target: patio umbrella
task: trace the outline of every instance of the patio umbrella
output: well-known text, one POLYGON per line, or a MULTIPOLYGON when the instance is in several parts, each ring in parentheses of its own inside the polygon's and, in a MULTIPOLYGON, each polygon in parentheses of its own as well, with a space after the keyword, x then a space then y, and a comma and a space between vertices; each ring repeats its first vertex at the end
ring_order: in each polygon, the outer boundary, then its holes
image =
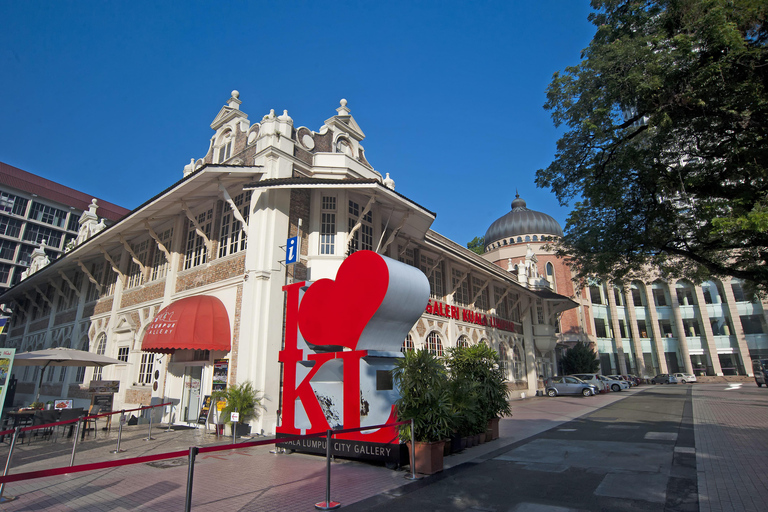
POLYGON ((15 354, 14 366, 41 366, 42 369, 37 389, 36 401, 39 400, 42 383, 45 370, 48 366, 70 366, 79 367, 84 366, 97 367, 101 367, 114 364, 128 364, 128 363, 109 357, 86 351, 59 347, 15 354))

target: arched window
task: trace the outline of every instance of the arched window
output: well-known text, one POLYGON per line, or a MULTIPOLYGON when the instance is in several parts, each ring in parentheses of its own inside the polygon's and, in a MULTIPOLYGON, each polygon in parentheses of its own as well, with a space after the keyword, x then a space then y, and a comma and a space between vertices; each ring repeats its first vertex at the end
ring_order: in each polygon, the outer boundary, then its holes
MULTIPOLYGON (((96 354, 101 355, 105 355, 106 349, 106 340, 107 338, 105 333, 101 333, 97 339, 95 344, 96 348, 96 354)), ((98 367, 94 369, 92 380, 101 380, 102 376, 102 367, 98 367)))
POLYGON ((469 342, 468 338, 464 335, 461 335, 457 341, 457 347, 466 348, 470 347, 469 346, 469 342))
POLYGON ((434 331, 431 331, 427 338, 427 348, 429 352, 438 357, 443 357, 443 347, 438 333, 434 331))
POLYGON ((525 242, 529 242, 531 241, 531 237, 528 235, 526 235, 525 238, 525 242))
POLYGON ((522 360, 520 350, 517 345, 513 345, 512 351, 513 353, 513 362, 514 376, 515 380, 519 381, 524 379, 525 377, 524 361, 522 360))
POLYGON ((536 242, 538 241, 538 237, 539 236, 535 235, 532 237, 532 241, 536 242))
POLYGON ((401 352, 404 353, 410 351, 414 351, 415 349, 414 343, 411 335, 409 334, 408 334, 405 339, 403 343, 401 348, 401 352))
POLYGON ((517 239, 517 243, 522 243, 523 241, 522 237, 518 236, 517 239))
POLYGON ((502 371, 505 378, 508 378, 508 356, 506 347, 504 342, 500 342, 498 351, 499 357, 499 366, 502 371))
POLYGON ((223 133, 218 142, 215 146, 217 154, 215 155, 215 159, 216 163, 221 163, 230 158, 231 154, 232 145, 231 134, 229 130, 223 133))
POLYGON ((554 268, 552 263, 551 262, 547 262, 546 265, 546 270, 547 276, 551 276, 550 277, 554 275, 554 268))

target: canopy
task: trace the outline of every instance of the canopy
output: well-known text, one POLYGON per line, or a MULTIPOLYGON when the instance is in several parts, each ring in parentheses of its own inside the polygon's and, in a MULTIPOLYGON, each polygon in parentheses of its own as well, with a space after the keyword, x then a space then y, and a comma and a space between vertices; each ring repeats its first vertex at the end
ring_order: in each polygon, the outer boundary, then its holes
POLYGON ((142 350, 146 352, 171 353, 179 349, 231 351, 231 345, 229 316, 223 303, 216 297, 204 295, 199 295, 178 300, 161 310, 152 321, 146 331, 142 341, 142 350))
POLYGON ((60 347, 52 348, 29 352, 19 353, 15 354, 14 363, 15 366, 43 366, 40 376, 36 400, 39 400, 41 386, 46 367, 51 366, 73 366, 77 367, 88 366, 102 367, 107 365, 118 364, 129 364, 123 361, 91 352, 60 347))

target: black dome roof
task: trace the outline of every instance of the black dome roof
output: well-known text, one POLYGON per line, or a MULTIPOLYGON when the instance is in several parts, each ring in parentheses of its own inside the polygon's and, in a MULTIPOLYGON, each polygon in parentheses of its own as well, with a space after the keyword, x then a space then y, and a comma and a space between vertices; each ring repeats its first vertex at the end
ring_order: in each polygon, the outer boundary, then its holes
POLYGON ((563 233, 561 226, 553 217, 544 213, 531 210, 526 207, 526 202, 517 195, 511 205, 512 210, 491 224, 485 234, 484 243, 486 247, 495 242, 503 239, 525 235, 552 235, 562 237, 563 233))

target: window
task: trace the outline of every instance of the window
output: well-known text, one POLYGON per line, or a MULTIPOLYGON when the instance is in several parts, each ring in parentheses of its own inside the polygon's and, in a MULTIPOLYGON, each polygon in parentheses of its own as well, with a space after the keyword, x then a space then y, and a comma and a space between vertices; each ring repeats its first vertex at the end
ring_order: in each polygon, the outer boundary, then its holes
POLYGON ((430 293, 433 298, 441 299, 444 297, 443 278, 442 267, 441 262, 435 260, 422 254, 420 268, 428 278, 430 285, 430 293))
POLYGON ((645 320, 637 320, 637 324, 640 338, 648 338, 648 329, 645 320))
POLYGON ((12 267, 12 266, 5 264, 0 264, 0 284, 4 284, 7 283, 12 267))
POLYGON ((196 349, 193 354, 193 356, 192 360, 195 361, 208 361, 210 358, 210 352, 211 351, 207 350, 196 349))
MULTIPOLYGON (((126 288, 132 288, 141 285, 144 281, 144 277, 141 266, 131 258, 128 270, 126 288)), ((149 239, 132 245, 132 249, 138 260, 144 265, 148 260, 149 239)))
POLYGON ((0 259, 14 261, 17 244, 13 242, 6 240, 0 240, 0 259))
POLYGON ((69 218, 67 229, 69 231, 78 232, 80 227, 79 221, 79 217, 73 213, 72 213, 69 218))
POLYGON ((507 379, 508 371, 508 359, 507 350, 503 342, 499 342, 499 348, 498 352, 499 356, 499 367, 502 372, 503 377, 507 379))
POLYGON ((428 335, 427 340, 427 348, 430 353, 438 357, 443 357, 443 347, 438 333, 433 331, 428 335))
POLYGON ((731 282, 731 287, 733 292, 734 298, 736 302, 747 302, 748 300, 743 288, 742 283, 735 280, 731 282))
MULTIPOLYGON (((105 333, 101 333, 97 339, 95 344, 96 348, 95 353, 99 355, 104 355, 106 351, 106 338, 107 338, 105 333)), ((102 376, 102 372, 103 368, 99 367, 94 369, 92 380, 101 380, 102 376)))
POLYGON ((142 353, 142 355, 138 379, 139 384, 150 384, 152 381, 152 377, 155 353, 142 353))
POLYGON ((474 294, 479 294, 475 302, 475 307, 481 310, 486 311, 490 310, 489 290, 489 286, 485 286, 487 284, 480 279, 473 277, 472 280, 472 286, 474 294))
POLYGON ((592 285, 589 287, 590 299, 592 304, 603 304, 600 291, 600 287, 596 285, 592 285))
MULTIPOLYGON (((59 308, 62 310, 74 309, 78 304, 78 297, 76 291, 67 283, 62 283, 62 286, 64 294, 60 299, 59 304, 59 308)), ((77 290, 80 290, 83 277, 83 275, 78 268, 72 276, 67 276, 77 290)))
POLYGON ((61 240, 64 232, 29 223, 26 227, 23 237, 23 240, 38 244, 44 240, 49 247, 58 248, 61 246, 61 240))
MULTIPOLYGON (((204 238, 197 233, 195 225, 189 220, 184 267, 185 270, 206 263, 208 258, 206 243, 204 238)), ((202 213, 197 216, 197 221, 208 239, 210 239, 213 214, 213 208, 207 211, 202 213)))
POLYGON ((694 305, 696 304, 693 291, 690 287, 685 286, 676 286, 675 290, 678 302, 679 305, 684 306, 694 305))
POLYGON ((63 227, 68 213, 57 208, 41 204, 33 201, 29 216, 30 220, 31 219, 58 227, 63 227))
POLYGON ((667 305, 666 295, 663 289, 657 288, 653 288, 652 291, 654 299, 655 305, 658 307, 668 306, 667 305))
POLYGON ((84 382, 85 373, 86 367, 84 366, 80 366, 82 367, 77 367, 76 371, 75 382, 79 384, 84 382))
POLYGON ((66 373, 67 367, 60 367, 59 378, 59 382, 64 382, 66 379, 66 373))
MULTIPOLYGON (((154 253, 153 264, 150 280, 154 281, 155 280, 164 278, 166 276, 168 268, 168 261, 164 252, 159 247, 155 247, 154 253)), ((173 227, 157 235, 167 250, 170 250, 170 246, 173 234, 173 227)))
POLYGON ((471 300, 469 288, 469 280, 471 277, 460 270, 452 269, 452 286, 455 290, 454 295, 454 301, 456 304, 469 305, 471 300))
POLYGON ((595 333, 596 337, 603 338, 608 338, 605 319, 599 318, 594 318, 596 332, 595 333))
POLYGON ((745 334, 761 334, 765 332, 761 320, 761 315, 745 315, 740 317, 743 329, 745 334))
POLYGON ((614 298, 616 306, 624 306, 623 295, 622 297, 621 289, 614 287, 613 290, 614 294, 614 298))
POLYGON ((11 213, 16 215, 25 216, 28 201, 27 199, 3 192, 0 192, 0 211, 11 213))
POLYGON ((683 323, 685 334, 689 336, 700 336, 701 334, 698 320, 694 319, 683 319, 683 323))
POLYGON ((336 197, 330 196, 322 196, 321 227, 320 240, 320 254, 326 254, 331 255, 335 253, 336 219, 336 197))
POLYGON ((415 266, 415 252, 413 248, 407 247, 403 248, 403 246, 399 246, 398 257, 399 261, 411 266, 415 266))
MULTIPOLYGON (((229 204, 224 205, 225 210, 222 216, 222 222, 220 234, 219 253, 219 257, 234 254, 245 249, 246 245, 246 237, 243 231, 241 222, 234 215, 229 204)), ((245 202, 246 193, 241 193, 232 200, 247 224, 249 217, 249 205, 245 202)))
POLYGON ((499 303, 496 307, 496 314, 500 317, 505 319, 509 318, 509 306, 508 302, 507 297, 504 296, 505 292, 503 288, 498 286, 494 286, 494 297, 495 301, 499 303), (499 302, 499 298, 501 301, 499 302))
MULTIPOLYGON (((103 262, 93 263, 90 269, 90 273, 97 282, 101 284, 103 279, 104 269, 105 263, 103 262)), ((86 301, 89 302, 99 299, 99 292, 98 288, 96 284, 89 280, 89 285, 87 294, 86 301)))
POLYGON ((673 337, 672 326, 670 320, 666 319, 659 319, 659 326, 661 333, 663 337, 673 337))
POLYGON ((516 345, 512 348, 513 354, 514 378, 518 381, 525 379, 525 372, 524 363, 521 357, 521 354, 518 346, 516 345))
POLYGON ((47 366, 49 367, 45 370, 46 372, 45 381, 48 382, 53 382, 54 378, 55 368, 54 366, 47 366))
POLYGON ((633 286, 631 289, 631 291, 633 302, 635 306, 643 306, 645 305, 642 299, 642 295, 640 291, 637 287, 633 286))
POLYGON ((220 163, 230 158, 231 154, 232 144, 231 137, 231 133, 232 132, 228 131, 223 134, 219 140, 218 144, 217 157, 216 163, 220 163))
POLYGON ((469 346, 469 339, 464 335, 463 335, 458 338, 457 343, 457 347, 466 348, 470 347, 469 346))
POLYGON ((0 215, 0 235, 4 235, 9 237, 18 238, 21 230, 22 222, 19 220, 4 216, 5 215, 0 215))
POLYGON ((373 237, 372 212, 368 211, 363 217, 360 217, 361 209, 359 204, 350 199, 348 211, 349 215, 348 220, 348 231, 350 233, 359 220, 362 225, 353 235, 349 243, 348 253, 351 254, 358 250, 373 250, 373 237))
POLYGON ((408 351, 414 351, 415 349, 414 343, 411 335, 409 334, 408 334, 405 339, 401 348, 401 352, 404 353, 408 351))
POLYGON ((129 352, 129 347, 119 347, 118 350, 118 354, 117 359, 124 362, 128 362, 129 352))

